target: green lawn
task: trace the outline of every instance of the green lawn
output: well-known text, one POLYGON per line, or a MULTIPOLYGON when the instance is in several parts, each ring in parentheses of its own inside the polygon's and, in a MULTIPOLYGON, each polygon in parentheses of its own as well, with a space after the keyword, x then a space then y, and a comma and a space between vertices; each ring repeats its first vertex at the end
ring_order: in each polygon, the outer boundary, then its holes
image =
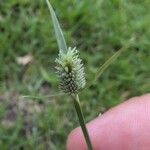
MULTIPOLYGON (((78 122, 71 98, 70 100, 66 95, 61 95, 58 89, 58 81, 55 75, 55 63, 54 61, 58 54, 58 49, 49 12, 45 0, 4 0, 0 2, 0 122, 0 149, 4 150, 7 149, 15 150, 19 149, 38 150, 48 149, 53 150, 61 150, 65 149, 65 144, 67 136, 72 129, 78 126, 78 122), (22 56, 32 56, 32 61, 26 65, 18 64, 17 59, 22 56), (29 95, 37 98, 22 97, 29 95)), ((127 43, 131 37, 136 36, 135 42, 125 51, 121 55, 102 75, 97 81, 95 85, 89 86, 80 94, 81 104, 87 122, 99 114, 118 104, 130 97, 139 95, 150 92, 150 0, 112 0, 108 1, 102 0, 93 0, 93 2, 88 0, 50 0, 61 23, 68 46, 76 46, 80 51, 80 55, 84 62, 85 66, 87 83, 90 84, 93 80, 97 70, 106 60, 127 43)))

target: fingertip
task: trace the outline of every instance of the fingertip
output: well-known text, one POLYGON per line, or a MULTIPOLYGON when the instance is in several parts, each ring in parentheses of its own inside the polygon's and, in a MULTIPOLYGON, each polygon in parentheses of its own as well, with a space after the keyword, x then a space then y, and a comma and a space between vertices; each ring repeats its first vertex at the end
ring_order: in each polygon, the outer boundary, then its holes
POLYGON ((80 127, 79 127, 75 129, 69 134, 67 141, 67 150, 86 150, 86 145, 84 139, 83 134, 80 127))
MULTIPOLYGON (((98 117, 87 124, 87 126, 92 143, 94 147, 94 150, 105 149, 109 150, 113 148, 113 149, 120 150, 120 149, 125 150, 129 148, 128 146, 132 146, 133 142, 137 143, 137 142, 141 141, 141 146, 142 144, 142 140, 143 140, 148 139, 149 135, 144 135, 146 134, 142 133, 143 130, 144 133, 145 129, 149 128, 149 123, 150 121, 147 119, 150 113, 149 107, 150 105, 150 94, 145 94, 147 95, 144 95, 132 98, 122 104, 118 105, 102 115, 101 117, 98 117), (136 134, 140 135, 138 139, 136 134)), ((85 150, 87 149, 83 134, 81 128, 78 127, 71 132, 68 137, 67 144, 67 150, 85 150)), ((137 150, 137 146, 135 149, 137 150)))

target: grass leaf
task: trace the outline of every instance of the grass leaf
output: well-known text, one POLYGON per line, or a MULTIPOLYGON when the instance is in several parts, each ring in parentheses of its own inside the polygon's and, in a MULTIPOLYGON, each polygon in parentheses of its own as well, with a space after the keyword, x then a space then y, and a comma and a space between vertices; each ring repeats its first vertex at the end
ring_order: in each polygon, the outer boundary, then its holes
POLYGON ((123 51, 129 48, 135 39, 134 37, 130 39, 127 44, 126 44, 119 50, 114 54, 105 62, 104 63, 102 66, 101 65, 97 72, 94 79, 93 83, 95 83, 97 80, 109 66, 118 58, 123 51))
POLYGON ((65 54, 67 51, 67 47, 65 39, 61 28, 59 24, 58 20, 54 11, 49 1, 50 0, 46 0, 49 10, 51 15, 54 28, 57 41, 60 52, 62 50, 65 54))
MULTIPOLYGON (((45 101, 45 99, 47 99, 55 97, 63 96, 66 94, 62 93, 56 93, 58 94, 53 94, 45 96, 41 96, 39 95, 35 96, 29 95, 24 95, 20 97, 24 98, 33 99, 45 101)), ((50 101, 51 101, 51 100, 50 99, 50 101)))

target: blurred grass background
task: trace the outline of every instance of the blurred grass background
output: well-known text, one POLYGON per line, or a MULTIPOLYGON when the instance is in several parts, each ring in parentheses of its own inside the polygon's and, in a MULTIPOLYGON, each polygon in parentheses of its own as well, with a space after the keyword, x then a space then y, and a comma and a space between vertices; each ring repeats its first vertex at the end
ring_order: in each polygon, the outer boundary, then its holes
MULTIPOLYGON (((0 122, 0 149, 9 149, 13 150, 24 149, 39 150, 48 149, 52 150, 65 149, 65 142, 70 131, 78 125, 78 121, 74 110, 72 102, 68 97, 59 94, 58 87, 58 81, 55 76, 54 61, 58 54, 58 50, 48 9, 44 0, 10 0, 4 1, 0 0, 0 5, 0 122), (21 61, 25 56, 29 57, 33 59, 26 65, 21 64, 17 61, 21 56, 21 61), (32 96, 37 98, 22 97, 28 95, 32 96)), ((108 1, 100 0, 95 0, 91 1, 87 0, 50 0, 61 23, 67 42, 69 46, 77 46, 83 59, 86 69, 86 74, 87 82, 90 84, 98 68, 110 57, 118 50, 133 36, 137 37, 133 45, 118 58, 104 73, 95 85, 91 86, 80 94, 81 104, 87 122, 97 116, 100 112, 104 112, 111 107, 120 103, 130 97, 139 95, 150 92, 150 27, 150 0, 112 0, 108 1)))

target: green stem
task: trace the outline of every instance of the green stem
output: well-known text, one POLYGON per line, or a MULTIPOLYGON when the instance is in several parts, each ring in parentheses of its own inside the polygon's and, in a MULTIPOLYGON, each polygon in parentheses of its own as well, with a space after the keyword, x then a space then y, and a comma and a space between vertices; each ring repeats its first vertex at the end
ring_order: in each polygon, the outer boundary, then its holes
POLYGON ((86 141, 88 148, 88 150, 93 150, 91 140, 90 142, 90 138, 86 127, 83 115, 80 105, 78 94, 76 94, 73 98, 75 108, 78 116, 79 122, 81 127, 86 141))

